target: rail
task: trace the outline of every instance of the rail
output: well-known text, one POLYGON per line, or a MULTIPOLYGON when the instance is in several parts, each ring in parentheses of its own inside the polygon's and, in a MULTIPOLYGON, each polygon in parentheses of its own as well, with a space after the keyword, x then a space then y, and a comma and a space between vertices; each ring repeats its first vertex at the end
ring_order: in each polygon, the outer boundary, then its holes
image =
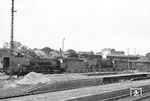
MULTIPOLYGON (((48 84, 36 86, 38 87, 31 89, 29 89, 21 93, 15 94, 12 96, 0 96, 0 99, 7 99, 16 97, 25 96, 39 94, 53 92, 65 90, 75 89, 85 87, 94 86, 101 85, 102 83, 98 78, 94 78, 94 82, 93 80, 87 81, 89 80, 85 80, 81 79, 83 80, 79 82, 78 80, 68 81, 62 81, 60 85, 59 83, 58 86, 54 87, 50 85, 48 84), (46 90, 40 89, 39 91, 39 87, 40 88, 42 87, 46 90), (51 86, 52 89, 50 89, 50 86, 51 86), (49 89, 45 88, 48 87, 49 87, 49 89)), ((120 95, 120 96, 113 97, 108 99, 103 100, 105 101, 110 101, 114 99, 116 100, 117 99, 121 98, 128 97, 130 93, 128 91, 128 93, 120 95)), ((148 91, 149 90, 150 92, 150 86, 148 87, 141 87, 144 88, 143 91, 144 92, 148 91)), ((143 80, 141 79, 145 80, 145 78, 142 78, 138 80, 143 80)), ((58 84, 57 83, 56 81, 54 85, 58 84)), ((146 78, 149 79, 149 78, 150 77, 146 78)))
POLYGON ((142 96, 138 97, 132 97, 131 98, 130 93, 126 93, 122 95, 120 95, 113 97, 102 100, 100 101, 116 101, 121 99, 123 101, 141 101, 145 99, 150 98, 150 91, 150 87, 141 87, 144 89, 142 93, 143 93, 142 96), (148 95, 144 95, 147 93, 149 93, 148 95))
POLYGON ((131 100, 133 101, 140 101, 145 100, 149 98, 150 98, 150 95, 148 95, 135 99, 131 100))

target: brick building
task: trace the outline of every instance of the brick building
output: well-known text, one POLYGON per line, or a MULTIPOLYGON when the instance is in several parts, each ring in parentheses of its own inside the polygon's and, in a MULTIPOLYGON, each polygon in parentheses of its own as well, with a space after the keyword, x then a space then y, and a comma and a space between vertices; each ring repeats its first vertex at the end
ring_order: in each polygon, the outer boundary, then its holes
POLYGON ((114 49, 109 48, 105 48, 101 50, 101 53, 104 59, 105 57, 106 59, 107 55, 120 56, 124 56, 125 54, 125 52, 123 51, 117 51, 114 49))

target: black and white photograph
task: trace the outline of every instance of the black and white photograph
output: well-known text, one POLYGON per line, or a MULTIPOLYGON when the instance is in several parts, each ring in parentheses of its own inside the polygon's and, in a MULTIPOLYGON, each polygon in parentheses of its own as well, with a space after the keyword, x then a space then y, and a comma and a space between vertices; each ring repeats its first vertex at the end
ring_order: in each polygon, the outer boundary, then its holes
POLYGON ((150 0, 0 0, 0 101, 150 101, 150 0))

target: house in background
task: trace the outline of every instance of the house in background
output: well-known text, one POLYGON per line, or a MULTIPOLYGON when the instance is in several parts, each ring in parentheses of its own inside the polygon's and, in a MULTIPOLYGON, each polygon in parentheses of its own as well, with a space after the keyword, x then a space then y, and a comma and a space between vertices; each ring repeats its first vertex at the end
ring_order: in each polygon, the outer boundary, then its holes
POLYGON ((94 55, 94 52, 92 51, 87 52, 89 51, 79 51, 79 53, 77 54, 82 55, 86 54, 89 55, 94 55))
POLYGON ((78 54, 75 50, 71 49, 66 50, 68 51, 63 52, 63 57, 68 58, 66 57, 74 58, 78 58, 78 54))
POLYGON ((62 58, 62 52, 57 50, 54 50, 50 52, 49 55, 50 58, 62 58))
POLYGON ((45 52, 41 51, 43 50, 38 49, 33 51, 35 52, 34 53, 41 58, 48 58, 50 57, 46 55, 45 52))
POLYGON ((49 55, 51 51, 53 51, 55 50, 48 47, 45 47, 41 49, 47 56, 49 55))
POLYGON ((96 55, 100 55, 101 57, 102 53, 101 52, 97 52, 96 55))
POLYGON ((101 54, 104 59, 105 57, 106 59, 107 55, 120 56, 124 56, 125 54, 125 52, 123 51, 117 51, 114 49, 109 48, 105 48, 101 50, 101 54))

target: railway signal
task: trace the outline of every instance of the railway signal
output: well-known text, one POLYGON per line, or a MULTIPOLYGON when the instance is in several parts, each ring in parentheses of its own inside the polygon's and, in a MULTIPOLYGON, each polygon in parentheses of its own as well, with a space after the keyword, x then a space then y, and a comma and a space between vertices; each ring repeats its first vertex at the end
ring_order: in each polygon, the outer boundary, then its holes
MULTIPOLYGON (((16 12, 14 9, 14 0, 12 0, 12 2, 11 6, 12 4, 11 9, 11 30, 10 43, 10 56, 11 56, 10 63, 10 67, 12 62, 11 61, 12 61, 12 57, 14 52, 14 12, 16 12)), ((10 71, 10 77, 11 75, 11 69, 10 71)))
POLYGON ((16 12, 14 9, 14 0, 12 0, 12 4, 11 13, 11 34, 10 39, 11 37, 10 44, 10 54, 13 55, 14 47, 14 39, 13 41, 14 37, 14 12, 16 12))

